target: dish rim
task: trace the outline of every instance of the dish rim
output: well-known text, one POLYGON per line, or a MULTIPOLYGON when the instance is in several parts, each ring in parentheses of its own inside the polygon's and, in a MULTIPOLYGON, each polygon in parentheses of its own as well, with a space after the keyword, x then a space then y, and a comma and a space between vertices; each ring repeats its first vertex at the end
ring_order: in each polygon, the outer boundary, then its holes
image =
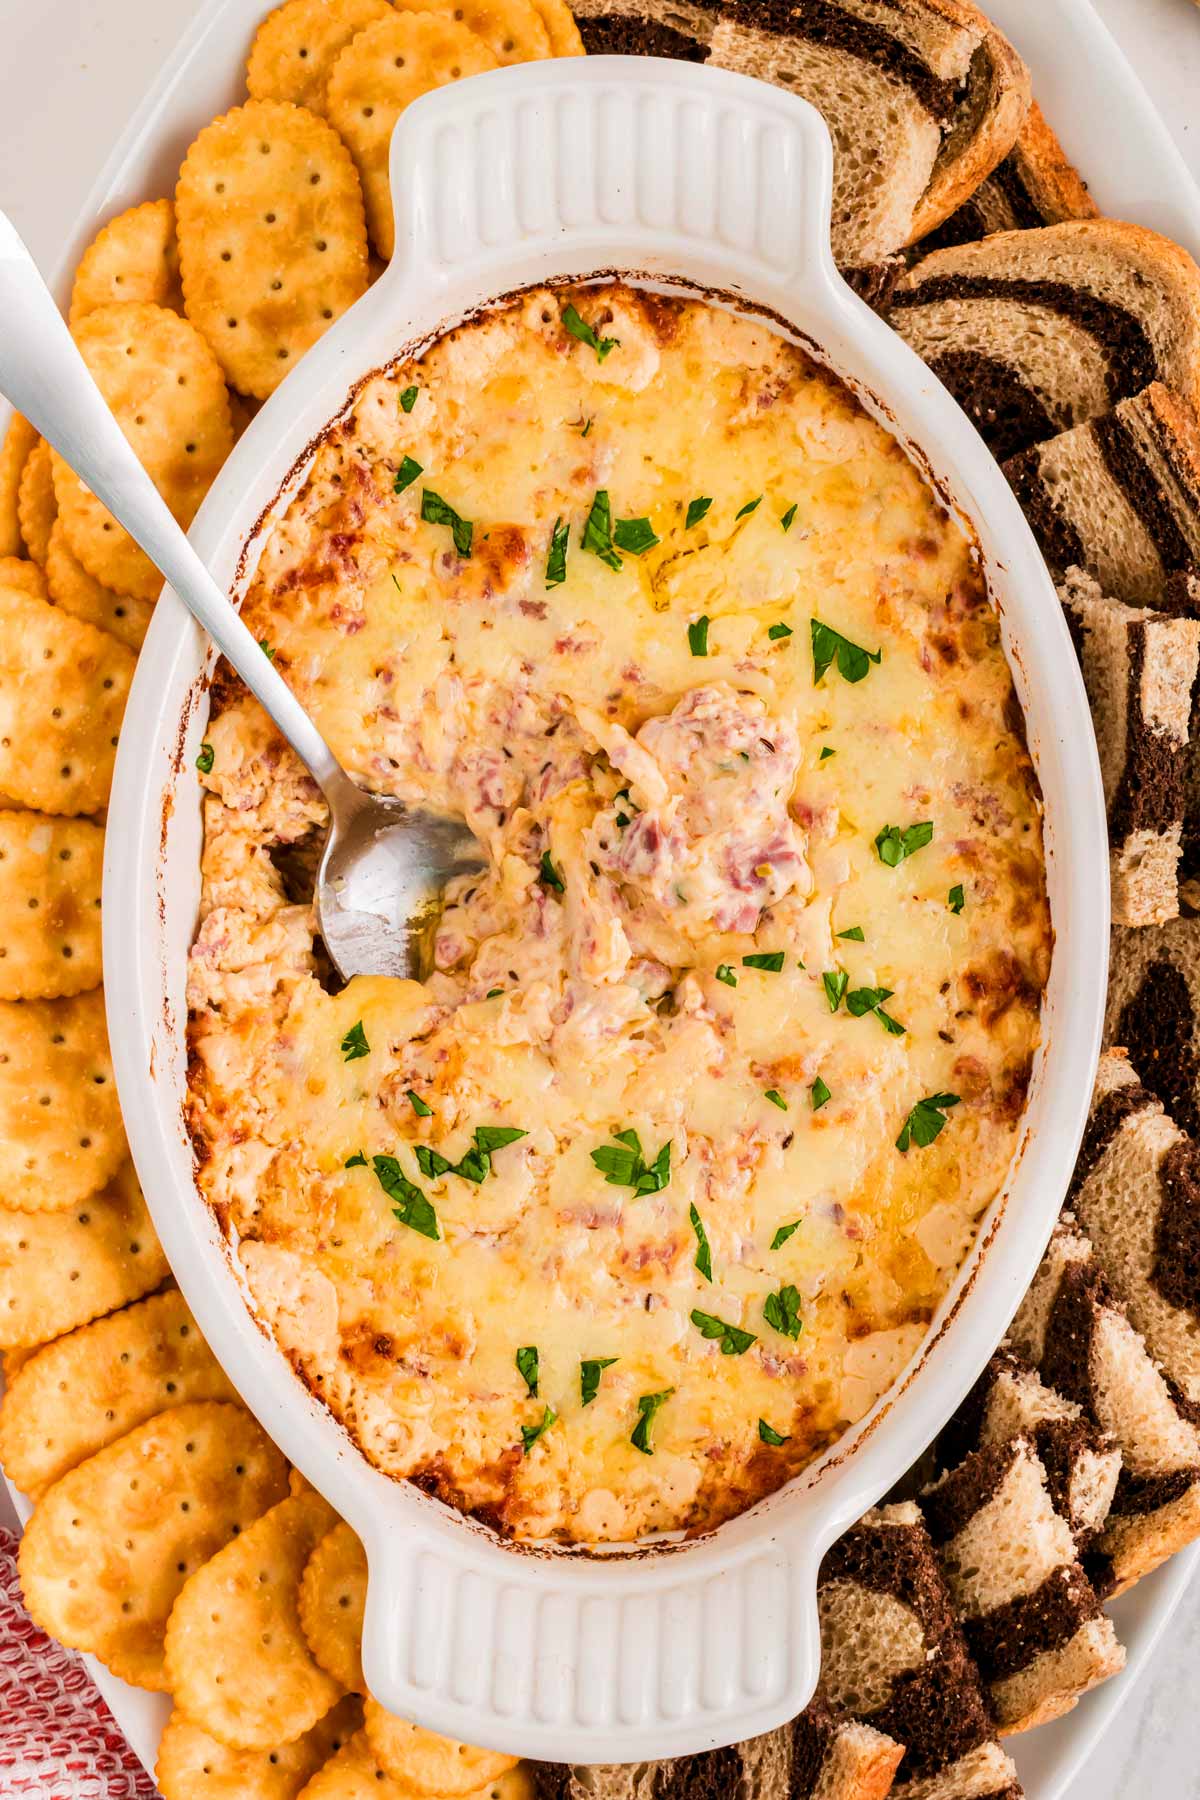
MULTIPOLYGON (((523 1587, 543 1638, 552 1624, 563 1642, 562 1603, 575 1607, 577 1629, 588 1607, 621 1624, 622 1609, 636 1617, 635 1639, 648 1621, 678 1644, 694 1630, 666 1614, 706 1603, 704 1594, 761 1606, 787 1624, 786 1647, 766 1658, 740 1643, 735 1657, 690 1673, 691 1694, 671 1696, 650 1715, 643 1704, 625 1718, 612 1658, 606 1663, 606 1704, 598 1721, 582 1663, 566 1658, 576 1679, 574 1709, 564 1716, 562 1683, 503 1697, 484 1712, 477 1687, 464 1702, 460 1652, 468 1641, 441 1631, 436 1684, 404 1670, 380 1591, 404 1573, 414 1584, 406 1622, 409 1632, 431 1629, 431 1610, 455 1588, 490 1582, 488 1605, 516 1581, 517 1559, 510 1547, 481 1549, 477 1529, 459 1515, 438 1519, 434 1536, 455 1538, 448 1572, 428 1543, 432 1501, 370 1469, 347 1438, 340 1446, 323 1443, 312 1400, 252 1314, 224 1308, 232 1272, 197 1241, 195 1181, 179 1178, 177 1125, 173 1144, 162 1105, 146 1106, 147 1073, 156 1094, 177 1036, 146 947, 155 930, 149 899, 158 856, 178 855, 179 784, 187 781, 201 723, 193 707, 185 728, 164 732, 166 703, 186 662, 197 672, 199 635, 171 594, 164 595, 138 666, 114 783, 105 878, 105 960, 112 1046, 134 1154, 164 1246, 200 1325, 250 1406, 300 1469, 326 1491, 364 1539, 375 1577, 369 1602, 365 1654, 373 1691, 392 1708, 446 1733, 530 1755, 611 1761, 683 1753, 754 1734, 794 1714, 806 1700, 816 1673, 815 1572, 823 1548, 908 1466, 961 1396, 990 1353, 1031 1276, 1065 1190, 1087 1110, 1102 1018, 1108 919, 1096 893, 1107 894, 1107 838, 1091 719, 1059 606, 1027 526, 989 453, 928 370, 839 282, 820 230, 828 219, 829 141, 823 122, 803 101, 727 72, 652 59, 593 58, 498 71, 429 96, 407 111, 393 142, 393 158, 406 159, 398 242, 431 240, 437 222, 420 215, 421 180, 445 180, 433 161, 442 126, 552 92, 572 103, 653 88, 688 96, 688 104, 726 102, 775 127, 785 114, 802 150, 800 172, 823 181, 820 206, 806 217, 803 265, 812 309, 827 308, 820 345, 858 343, 857 365, 888 370, 875 384, 901 412, 924 421, 919 445, 975 524, 998 589, 1003 623, 1046 799, 1049 866, 1062 836, 1055 896, 1056 947, 1050 990, 1062 993, 1062 1019, 1052 1008, 1048 1034, 1059 1038, 1040 1060, 1075 1091, 1051 1103, 1049 1076, 1035 1076, 1010 1195, 963 1268, 913 1368, 868 1416, 786 1489, 680 1551, 631 1559, 521 1558, 523 1587), (1038 738, 1033 716, 1051 707, 1029 684, 1052 676, 1061 719, 1056 733, 1038 738), (365 1491, 380 1483, 389 1490, 383 1513, 405 1512, 418 1552, 379 1518, 365 1491), (730 1701, 721 1686, 749 1680, 770 1690, 761 1705, 730 1701), (784 1548, 783 1506, 789 1508, 788 1535, 806 1518, 809 1536, 784 1548), (1037 1143, 1028 1119, 1037 1106, 1050 1113, 1037 1143), (1043 763, 1064 764, 1052 801, 1043 763), (759 1594, 765 1574, 785 1577, 782 1593, 759 1594), (681 1579, 684 1562, 704 1566, 700 1585, 681 1579), (955 1314, 953 1362, 945 1354, 946 1325, 955 1314), (1014 1244, 1018 1195, 1026 1235, 1014 1244), (504 1573, 483 1566, 498 1554, 509 1564, 504 1573), (931 1367, 938 1369, 938 1400, 931 1402, 931 1367), (1085 870, 1096 886, 1084 906, 1085 870), (1040 1200, 1031 1194, 1034 1173, 1042 1175, 1040 1200), (718 1694, 715 1704, 703 1705, 699 1689, 718 1694), (170 802, 153 785, 165 774, 170 802), (798 1506, 819 1493, 826 1505, 798 1506), (988 1280, 975 1281, 986 1258, 988 1280)), ((231 458, 192 530, 199 550, 227 573, 231 538, 243 543, 273 469, 275 485, 313 434, 307 427, 339 382, 342 396, 379 360, 370 357, 349 375, 348 320, 363 328, 414 284, 413 265, 398 254, 386 275, 316 347, 254 422, 231 458)), ((565 278, 599 266, 585 251, 599 242, 629 243, 608 221, 592 219, 561 272, 565 278)), ((440 330, 454 323, 452 270, 419 268, 421 278, 439 277, 440 330)), ((725 273, 745 273, 749 259, 721 245, 725 273)), ((625 273, 645 259, 616 252, 603 262, 625 273)), ((459 1594, 450 1600, 478 1623, 478 1608, 459 1594)), ((881 409, 851 376, 849 383, 878 417, 881 409)), ((482 300, 512 291, 508 282, 486 288, 482 300)), ((539 265, 519 286, 537 285, 547 274, 539 265)), ((890 415, 884 421, 903 442, 909 433, 890 415)), ((555 246, 560 262, 569 242, 560 228, 555 246)), ((844 380, 851 373, 844 362, 825 356, 844 380)), ((156 892, 164 926, 172 902, 156 892)), ((535 1653, 529 1625, 523 1627, 527 1657, 535 1653)), ((476 276, 495 273, 485 254, 476 276)), ((750 278, 763 303, 760 269, 750 278)))

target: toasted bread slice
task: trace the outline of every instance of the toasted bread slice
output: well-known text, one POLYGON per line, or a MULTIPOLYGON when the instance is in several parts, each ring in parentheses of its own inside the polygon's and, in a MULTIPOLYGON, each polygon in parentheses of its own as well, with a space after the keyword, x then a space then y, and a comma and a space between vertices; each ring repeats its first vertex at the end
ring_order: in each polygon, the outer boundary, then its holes
POLYGON ((1157 381, 1100 416, 1022 452, 1004 463, 1004 471, 1056 577, 1075 564, 1098 579, 1106 593, 1132 605, 1163 606, 1171 573, 1200 564, 1200 424, 1190 406, 1157 381))
POLYGON ((1029 71, 1008 40, 981 14, 975 14, 982 33, 948 130, 944 133, 929 182, 914 214, 906 243, 914 244, 956 213, 1013 149, 1032 102, 1029 71))
POLYGON ((918 255, 940 248, 968 243, 1000 231, 1032 229, 1069 220, 1097 217, 1099 212, 1079 172, 1073 167, 1037 104, 1033 100, 1010 151, 944 222, 920 240, 918 255))
POLYGON ((1024 1731, 1070 1711, 1082 1694, 1124 1666, 1124 1653, 1081 1564, 1071 1527, 1055 1506, 1044 1467, 1031 1437, 1022 1434, 980 1447, 926 1489, 921 1499, 922 1511, 970 1649, 986 1686, 992 1711, 1002 1733, 1024 1731))
POLYGON ((1200 269, 1185 250, 1143 227, 1110 220, 1073 220, 1031 231, 997 233, 978 242, 939 250, 925 258, 898 284, 890 310, 891 322, 959 400, 997 456, 1003 459, 1100 415, 1159 380, 1194 408, 1200 400, 1200 269))
POLYGON ((1192 765, 1199 748, 1191 736, 1200 665, 1200 607, 1189 617, 1125 605, 1105 595, 1093 579, 1073 568, 1059 590, 1077 648, 1096 728, 1108 816, 1113 919, 1122 925, 1149 926, 1171 919, 1179 912, 1178 874, 1192 765))
POLYGON ((1123 1465, 1113 1505, 1096 1548, 1088 1556, 1088 1573, 1104 1596, 1122 1591, 1200 1534, 1200 1435, 1190 1405, 1154 1362, 1144 1341, 1114 1297, 1089 1243, 1072 1215, 1064 1213, 1032 1284, 1013 1322, 1010 1335, 1019 1352, 1037 1367, 1045 1382, 1074 1401, 1109 1434, 1121 1450, 1123 1465))
POLYGON ((1118 928, 1113 929, 1108 997, 1104 1034, 1106 1046, 1124 1046, 1141 1082, 1157 1097, 1176 1125, 1200 1142, 1200 918, 1187 915, 1146 931, 1118 928))

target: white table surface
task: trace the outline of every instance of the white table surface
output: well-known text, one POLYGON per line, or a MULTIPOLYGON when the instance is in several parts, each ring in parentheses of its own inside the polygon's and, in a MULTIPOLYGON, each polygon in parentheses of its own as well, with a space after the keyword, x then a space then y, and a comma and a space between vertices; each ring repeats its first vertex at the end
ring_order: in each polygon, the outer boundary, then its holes
MULTIPOLYGON (((145 87, 194 13, 192 0, 0 0, 0 200, 40 262, 50 265, 100 166, 145 87)), ((1118 1719, 1072 1790, 1069 1800, 1200 1800, 1200 1761, 1195 1752, 1200 1666, 1200 1584, 1194 1586, 1118 1719)), ((1200 178, 1200 5, 1194 0, 1093 0, 1160 107, 1194 173, 1200 178)), ((6 1499, 0 1489, 0 1523, 9 1523, 6 1499)))

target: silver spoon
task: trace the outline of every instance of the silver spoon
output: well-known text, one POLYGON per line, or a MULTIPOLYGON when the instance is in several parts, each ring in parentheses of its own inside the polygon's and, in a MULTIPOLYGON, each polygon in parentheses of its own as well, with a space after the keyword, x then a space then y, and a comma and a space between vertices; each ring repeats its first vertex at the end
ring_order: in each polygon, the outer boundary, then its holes
POLYGON ((277 726, 319 785, 329 806, 330 822, 314 892, 317 926, 339 974, 419 975, 427 969, 432 931, 447 881, 485 868, 477 841, 462 822, 370 794, 348 777, 317 728, 198 557, 139 462, 98 391, 36 266, 9 219, 0 211, 0 390, 52 445, 144 550, 277 726))

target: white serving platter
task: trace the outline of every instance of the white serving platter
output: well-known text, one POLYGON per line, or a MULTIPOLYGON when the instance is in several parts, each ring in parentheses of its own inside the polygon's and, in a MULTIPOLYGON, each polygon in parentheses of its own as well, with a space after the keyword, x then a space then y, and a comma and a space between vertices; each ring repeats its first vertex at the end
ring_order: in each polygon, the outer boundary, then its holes
MULTIPOLYGON (((1147 95, 1086 0, 989 0, 988 11, 1022 51, 1033 72, 1035 91, 1070 155, 1083 169, 1102 210, 1166 231, 1200 257, 1200 192, 1147 95)), ((105 218, 139 200, 172 191, 180 158, 199 127, 240 98, 245 51, 269 0, 206 0, 148 88, 64 240, 56 277, 63 297, 79 252, 105 218)), ((1086 1699, 1068 1718, 1011 1743, 1029 1800, 1062 1800, 1148 1660, 1182 1595, 1199 1555, 1199 1548, 1175 1559, 1112 1608, 1117 1629, 1130 1654, 1126 1673, 1086 1699)), ((128 1688, 88 1661, 99 1685, 135 1749, 150 1769, 168 1705, 164 1698, 128 1688)), ((12 1496, 22 1517, 29 1508, 12 1496)))

